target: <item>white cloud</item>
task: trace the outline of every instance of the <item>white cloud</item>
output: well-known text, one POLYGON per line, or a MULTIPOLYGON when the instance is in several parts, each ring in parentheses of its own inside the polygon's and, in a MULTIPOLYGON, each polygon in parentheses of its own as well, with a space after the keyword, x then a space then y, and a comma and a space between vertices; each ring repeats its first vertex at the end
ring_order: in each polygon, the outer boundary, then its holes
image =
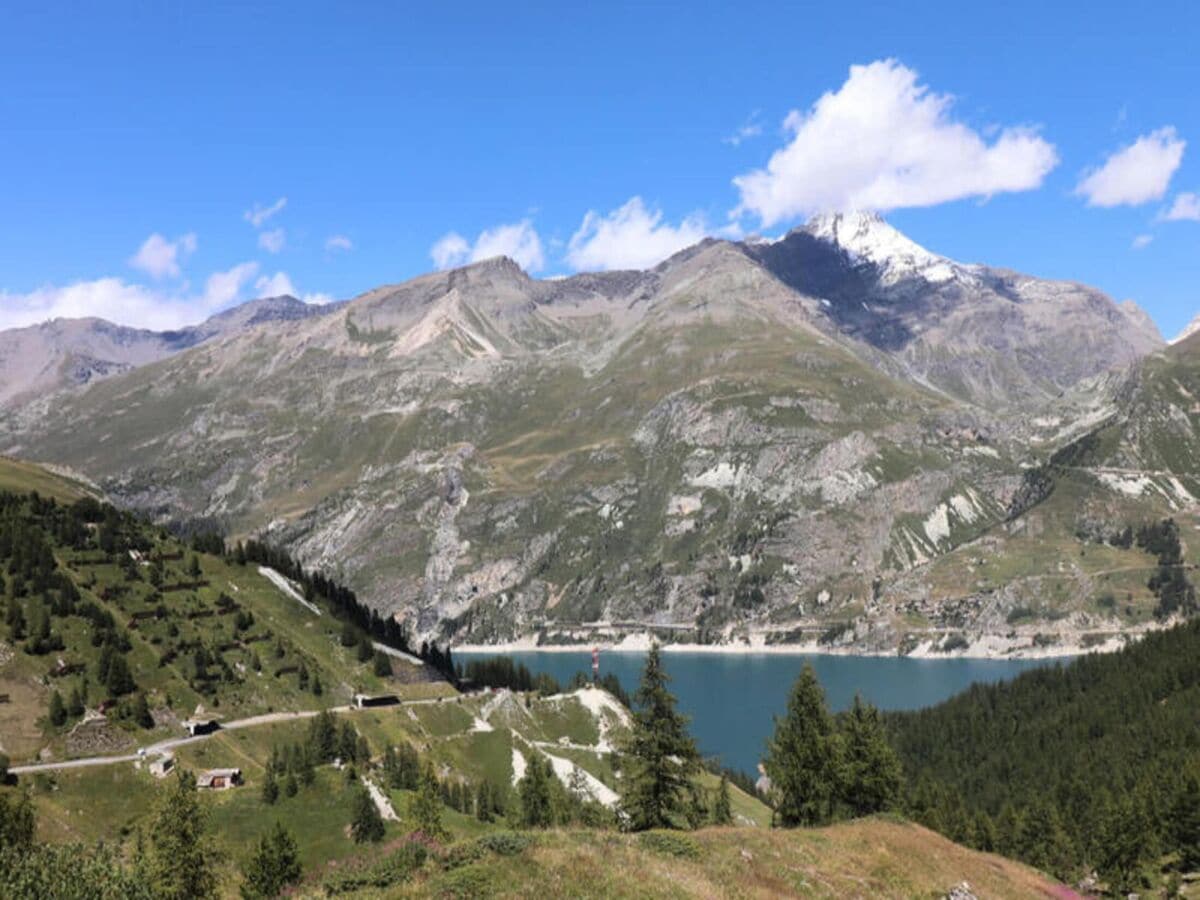
POLYGON ((731 134, 723 138, 721 142, 737 147, 747 140, 760 136, 763 132, 763 128, 759 118, 760 112, 756 110, 742 125, 731 134))
POLYGON ((327 252, 348 251, 352 250, 354 245, 350 238, 344 235, 337 234, 329 237, 325 243, 325 249, 327 252))
POLYGON ((98 317, 129 326, 159 330, 171 329, 195 323, 240 299, 244 288, 257 272, 257 263, 245 262, 226 271, 213 273, 206 281, 204 291, 198 295, 169 293, 111 277, 77 282, 64 286, 47 286, 22 294, 0 291, 0 329, 25 326, 56 318, 98 317))
POLYGON ((1200 221, 1200 194, 1192 192, 1184 192, 1177 195, 1172 205, 1160 218, 1167 221, 1200 221))
POLYGON ((460 235, 455 232, 449 232, 441 238, 431 247, 430 254, 436 268, 440 270, 463 264, 469 261, 471 248, 469 243, 460 235))
POLYGON ((311 304, 324 304, 333 301, 333 297, 327 294, 321 293, 302 294, 295 286, 288 274, 282 271, 278 271, 270 276, 264 275, 259 277, 255 282, 255 298, 264 298, 275 297, 287 295, 311 304))
POLYGON ((281 211, 287 204, 287 197, 280 197, 277 201, 265 207, 256 202, 251 209, 244 212, 244 219, 252 224, 254 228, 259 228, 269 219, 281 211))
POLYGON ((590 210, 570 240, 566 257, 569 264, 578 270, 647 269, 674 253, 701 240, 707 232, 700 216, 691 216, 675 226, 662 222, 662 211, 648 210, 639 196, 635 196, 605 217, 590 210))
POLYGON ((807 112, 792 111, 783 124, 792 137, 789 143, 772 155, 766 167, 734 178, 741 202, 733 214, 753 213, 764 226, 822 210, 877 210, 929 206, 959 199, 1035 189, 1059 160, 1054 146, 1027 127, 1001 127, 990 145, 981 134, 950 117, 953 96, 933 93, 917 81, 917 73, 892 59, 851 67, 847 81, 836 91, 824 94, 807 112))
POLYGON ((1111 154, 1100 167, 1086 171, 1074 193, 1085 198, 1089 206, 1112 207, 1123 205, 1139 205, 1164 196, 1171 178, 1181 163, 1186 142, 1178 137, 1173 127, 1164 127, 1139 138, 1133 143, 1111 154))
POLYGON ((170 242, 160 233, 153 233, 143 243, 137 252, 128 262, 130 266, 144 272, 157 279, 169 276, 174 278, 180 276, 180 262, 195 251, 198 242, 195 233, 188 233, 170 242))
POLYGON ((258 246, 269 253, 273 254, 277 254, 284 248, 286 241, 286 234, 284 228, 277 228, 275 229, 261 232, 258 237, 258 246))
POLYGON ((1140 234, 1135 237, 1132 242, 1132 249, 1138 250, 1143 249, 1153 241, 1153 236, 1149 234, 1140 234))
POLYGON ((289 276, 285 272, 279 271, 271 276, 261 275, 255 282, 256 297, 273 297, 287 295, 295 297, 299 295, 289 276))
POLYGON ((529 219, 516 223, 502 225, 480 232, 473 245, 456 232, 449 232, 431 246, 430 255, 437 269, 444 269, 498 256, 508 256, 528 272, 537 272, 544 267, 545 261, 541 240, 529 219))

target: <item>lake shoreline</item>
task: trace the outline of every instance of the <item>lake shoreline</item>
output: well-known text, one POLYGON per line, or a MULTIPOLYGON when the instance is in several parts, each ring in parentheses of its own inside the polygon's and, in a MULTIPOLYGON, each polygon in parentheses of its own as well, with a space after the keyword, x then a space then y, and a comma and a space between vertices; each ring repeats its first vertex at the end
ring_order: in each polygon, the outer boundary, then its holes
MULTIPOLYGON (((871 649, 852 645, 832 646, 812 642, 800 644, 767 644, 763 641, 715 644, 676 643, 660 642, 661 652, 668 653, 761 656, 824 656, 937 660, 967 659, 974 660, 1015 660, 1070 659, 1087 654, 1114 652, 1141 637, 1144 632, 1130 631, 1087 646, 1080 640, 1040 646, 1021 639, 1015 639, 1002 635, 982 635, 965 647, 947 651, 937 649, 935 640, 923 642, 904 655, 895 649, 871 649)), ((611 639, 575 644, 537 644, 535 637, 493 644, 463 644, 452 648, 456 654, 498 654, 537 652, 589 654, 594 647, 606 653, 645 653, 653 641, 648 633, 628 634, 617 642, 611 639)))

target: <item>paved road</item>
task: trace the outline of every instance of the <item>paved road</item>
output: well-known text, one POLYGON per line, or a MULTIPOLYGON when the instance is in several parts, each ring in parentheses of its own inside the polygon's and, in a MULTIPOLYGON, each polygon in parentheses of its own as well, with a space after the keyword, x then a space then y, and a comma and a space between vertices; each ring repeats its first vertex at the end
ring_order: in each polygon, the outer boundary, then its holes
MULTIPOLYGON (((317 716, 322 710, 304 710, 264 714, 223 723, 216 731, 201 735, 166 739, 145 747, 137 752, 119 755, 90 757, 63 761, 16 766, 10 767, 9 772, 17 775, 60 770, 66 770, 147 760, 169 754, 174 748, 202 742, 223 731, 231 731, 288 721, 307 719, 317 716)), ((445 698, 429 698, 403 701, 390 708, 436 703, 445 698)), ((372 710, 377 711, 382 707, 371 707, 364 711, 353 706, 329 707, 331 713, 351 713, 372 710)))

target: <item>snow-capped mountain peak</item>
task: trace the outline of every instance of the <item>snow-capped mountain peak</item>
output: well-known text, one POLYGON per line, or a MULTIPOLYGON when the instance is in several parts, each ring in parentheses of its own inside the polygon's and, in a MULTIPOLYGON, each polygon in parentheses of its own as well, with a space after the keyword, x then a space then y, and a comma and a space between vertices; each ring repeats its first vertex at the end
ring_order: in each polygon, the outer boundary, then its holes
POLYGON ((873 264, 883 271, 884 281, 893 282, 916 275, 930 282, 939 283, 966 276, 964 268, 950 260, 929 251, 908 238, 885 221, 879 214, 872 212, 832 212, 815 215, 803 227, 804 231, 816 238, 838 246, 854 260, 873 264))

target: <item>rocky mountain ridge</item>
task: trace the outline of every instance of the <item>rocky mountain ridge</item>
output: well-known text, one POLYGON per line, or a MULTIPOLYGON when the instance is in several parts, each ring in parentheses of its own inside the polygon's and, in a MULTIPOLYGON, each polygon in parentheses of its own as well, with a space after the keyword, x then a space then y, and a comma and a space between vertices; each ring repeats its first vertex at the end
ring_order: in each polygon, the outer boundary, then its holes
POLYGON ((1135 401, 1149 371, 1189 392, 1195 357, 1164 345, 1145 317, 1089 288, 943 260, 872 217, 821 217, 775 242, 703 241, 647 271, 596 273, 540 282, 503 258, 380 287, 322 315, 238 329, 60 399, 36 416, 0 415, 0 450, 73 466, 97 480, 117 499, 169 522, 266 536, 351 583, 375 606, 401 617, 423 636, 481 643, 530 638, 575 641, 656 629, 695 642, 818 643, 829 648, 936 652, 952 635, 1009 635, 1014 648, 1045 630, 1112 634, 1144 625, 1154 601, 1136 567, 1147 565, 1135 549, 1099 550, 1079 563, 1081 520, 1119 524, 1165 513, 1195 514, 1196 473, 1172 470, 1139 492, 1090 472, 1035 483, 1030 478, 1063 446, 1124 420, 1118 444, 1136 434, 1146 447, 1180 446, 1195 438, 1197 413, 1173 387, 1148 406, 1135 401), (1107 569, 1120 570, 1125 609, 1105 607, 1107 569))

